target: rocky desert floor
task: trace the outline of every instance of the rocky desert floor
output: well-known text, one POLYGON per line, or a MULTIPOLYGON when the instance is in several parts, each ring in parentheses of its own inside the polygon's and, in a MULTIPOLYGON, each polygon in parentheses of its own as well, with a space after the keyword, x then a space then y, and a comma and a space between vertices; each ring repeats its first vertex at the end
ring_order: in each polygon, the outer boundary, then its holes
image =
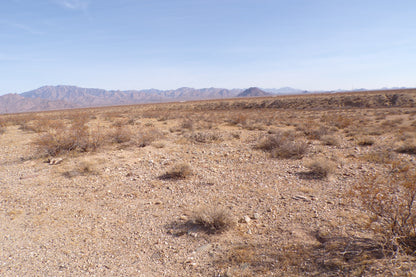
POLYGON ((6 115, 0 117, 0 276, 414 276, 416 272, 414 229, 416 211, 408 199, 416 190, 414 175, 416 147, 416 116, 415 91, 398 95, 395 101, 392 92, 377 93, 377 97, 386 101, 356 106, 370 97, 364 93, 353 95, 355 104, 338 104, 341 96, 331 95, 158 104, 6 115), (399 219, 400 231, 392 226, 391 217, 398 218, 405 213, 406 218, 399 219), (383 185, 397 188, 383 190, 383 185))

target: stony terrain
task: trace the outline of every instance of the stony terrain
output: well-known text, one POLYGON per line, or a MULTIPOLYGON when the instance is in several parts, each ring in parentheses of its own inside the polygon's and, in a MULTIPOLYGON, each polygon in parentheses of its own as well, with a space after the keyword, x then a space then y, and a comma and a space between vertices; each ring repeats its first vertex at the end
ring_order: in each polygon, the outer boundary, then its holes
POLYGON ((409 251, 390 250, 382 224, 377 222, 353 189, 371 175, 388 176, 395 161, 414 167, 416 123, 415 91, 397 93, 307 96, 144 105, 9 115, 0 116, 0 276, 307 276, 410 276, 416 274, 416 261, 409 251), (223 225, 212 225, 201 215, 218 216, 223 225), (65 149, 64 143, 71 139, 78 141, 65 149), (274 138, 278 143, 269 147, 274 138), (179 169, 179 174, 173 173, 173 168, 179 169))

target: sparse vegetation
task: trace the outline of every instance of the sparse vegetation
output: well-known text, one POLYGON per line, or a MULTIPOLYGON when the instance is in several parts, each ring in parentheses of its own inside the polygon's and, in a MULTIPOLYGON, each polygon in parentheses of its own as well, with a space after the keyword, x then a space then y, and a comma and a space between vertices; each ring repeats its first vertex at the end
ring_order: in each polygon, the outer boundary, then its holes
POLYGON ((256 146, 256 148, 270 153, 271 157, 275 158, 290 159, 298 159, 302 158, 307 151, 308 145, 305 141, 301 140, 294 140, 294 136, 293 133, 287 132, 286 133, 282 132, 277 133, 272 135, 265 136, 267 137, 262 138, 256 146))
POLYGON ((192 170, 190 166, 188 164, 184 163, 178 163, 171 167, 167 172, 160 176, 160 179, 184 179, 192 175, 192 170))
POLYGON ((161 275, 169 271, 182 276, 204 275, 216 276, 416 276, 416 219, 414 206, 416 166, 413 151, 415 127, 416 102, 403 102, 405 106, 385 105, 388 97, 357 93, 350 94, 308 95, 264 98, 125 106, 0 116, 0 129, 7 130, 1 135, 0 160, 0 202, 7 203, 0 212, 1 222, 2 250, 6 258, 0 269, 6 275, 25 275, 24 267, 37 269, 36 275, 137 275, 139 262, 141 275, 161 275), (43 252, 41 245, 48 245, 48 252, 43 252))
POLYGON ((365 176, 354 188, 354 192, 361 201, 362 204, 369 214, 372 223, 372 230, 383 237, 388 244, 388 251, 402 251, 408 254, 414 255, 416 250, 416 211, 415 207, 416 193, 416 172, 413 165, 401 161, 392 163, 390 171, 387 175, 373 175, 365 176))
POLYGON ((74 151, 85 152, 95 150, 101 143, 99 142, 104 139, 102 134, 95 132, 94 133, 90 132, 88 126, 85 125, 85 122, 79 121, 75 121, 68 127, 60 127, 48 130, 46 134, 41 134, 34 142, 40 154, 44 154, 52 156, 56 156, 63 153, 74 151))
POLYGON ((329 175, 333 174, 335 170, 335 163, 325 158, 317 158, 315 159, 310 161, 306 163, 306 167, 310 170, 309 171, 305 173, 312 178, 319 179, 327 178, 329 175))
POLYGON ((202 208, 195 212, 192 219, 193 223, 202 227, 209 233, 220 233, 225 231, 229 229, 235 225, 235 220, 229 210, 220 207, 214 206, 211 206, 202 208))

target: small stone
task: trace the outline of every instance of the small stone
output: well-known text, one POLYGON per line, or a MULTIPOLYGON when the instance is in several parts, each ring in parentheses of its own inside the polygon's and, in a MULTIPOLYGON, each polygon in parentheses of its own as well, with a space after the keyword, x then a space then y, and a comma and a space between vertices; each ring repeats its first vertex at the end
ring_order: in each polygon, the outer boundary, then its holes
POLYGON ((304 196, 300 195, 295 195, 297 196, 293 196, 292 199, 297 200, 302 200, 307 202, 311 201, 309 199, 304 196))
POLYGON ((154 202, 155 205, 159 205, 163 203, 162 202, 157 200, 157 201, 154 202))
POLYGON ((252 219, 256 220, 260 218, 260 217, 259 213, 254 213, 252 219))
POLYGON ((247 232, 247 234, 250 234, 251 236, 252 232, 250 228, 247 232))
POLYGON ((52 159, 48 160, 49 164, 52 165, 57 165, 61 163, 62 163, 63 159, 64 158, 55 158, 57 159, 52 159))
POLYGON ((244 219, 244 222, 248 224, 248 222, 249 224, 251 220, 249 216, 245 215, 247 216, 244 216, 243 221, 244 219))
POLYGON ((207 244, 202 246, 201 246, 197 248, 195 252, 197 253, 204 252, 210 249, 212 246, 211 244, 207 244))

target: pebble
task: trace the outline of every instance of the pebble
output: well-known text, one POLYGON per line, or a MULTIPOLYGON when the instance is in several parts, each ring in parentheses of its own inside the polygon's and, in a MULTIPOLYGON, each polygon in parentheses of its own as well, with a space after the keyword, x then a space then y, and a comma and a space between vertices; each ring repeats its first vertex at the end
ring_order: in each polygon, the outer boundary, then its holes
POLYGON ((254 213, 252 219, 256 220, 260 218, 260 217, 259 213, 254 213))
POLYGON ((300 195, 295 195, 297 196, 293 196, 292 199, 297 200, 302 200, 307 202, 311 201, 309 199, 304 196, 300 195))
POLYGON ((248 222, 249 224, 251 220, 249 216, 245 215, 247 216, 244 216, 243 221, 248 224, 248 222))

